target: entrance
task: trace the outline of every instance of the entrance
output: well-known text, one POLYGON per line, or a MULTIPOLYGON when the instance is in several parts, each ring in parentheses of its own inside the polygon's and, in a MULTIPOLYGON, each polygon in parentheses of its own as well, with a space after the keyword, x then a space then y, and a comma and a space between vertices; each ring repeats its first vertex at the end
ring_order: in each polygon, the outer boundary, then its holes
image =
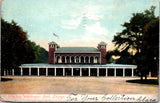
POLYGON ((90 68, 90 74, 91 72, 90 76, 97 76, 97 68, 90 68))
POLYGON ((82 68, 82 76, 88 76, 88 68, 82 68))
POLYGON ((63 76, 63 68, 56 68, 56 76, 63 76))
POLYGON ((99 71, 99 76, 106 76, 106 69, 104 68, 100 68, 99 71))
POLYGON ((73 68, 73 76, 80 76, 80 68, 73 68))
POLYGON ((65 76, 71 76, 71 68, 65 68, 65 76))

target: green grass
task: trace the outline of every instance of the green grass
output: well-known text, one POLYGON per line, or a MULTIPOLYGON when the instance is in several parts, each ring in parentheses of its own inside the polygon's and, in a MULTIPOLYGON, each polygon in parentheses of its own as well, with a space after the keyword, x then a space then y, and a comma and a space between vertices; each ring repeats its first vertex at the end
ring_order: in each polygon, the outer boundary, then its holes
POLYGON ((126 82, 133 83, 145 84, 158 85, 159 84, 158 79, 149 79, 141 81, 139 78, 139 80, 135 79, 137 80, 126 80, 126 82))

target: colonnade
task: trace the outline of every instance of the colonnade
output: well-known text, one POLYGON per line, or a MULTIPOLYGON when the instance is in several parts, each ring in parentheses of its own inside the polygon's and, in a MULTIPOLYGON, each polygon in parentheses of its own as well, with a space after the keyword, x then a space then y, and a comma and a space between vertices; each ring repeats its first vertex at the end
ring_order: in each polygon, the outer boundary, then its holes
POLYGON ((96 56, 56 56, 56 63, 99 63, 99 60, 100 58, 96 56))
MULTIPOLYGON (((85 72, 89 73, 85 76, 94 76, 93 75, 93 71, 96 75, 94 75, 95 76, 100 77, 98 76, 102 76, 102 73, 106 75, 103 75, 103 76, 109 77, 107 76, 111 76, 109 74, 110 70, 114 70, 113 74, 114 72, 114 75, 112 76, 117 77, 117 70, 119 69, 121 70, 123 75, 120 76, 124 77, 126 76, 125 74, 127 73, 125 73, 127 69, 130 70, 131 70, 131 75, 129 76, 134 77, 134 70, 137 68, 97 68, 99 67, 95 68, 87 67, 83 68, 83 67, 76 68, 72 67, 68 68, 63 67, 63 68, 58 67, 56 68, 49 68, 47 67, 43 69, 45 69, 45 76, 48 76, 49 71, 47 70, 50 69, 54 69, 54 74, 51 76, 57 76, 57 71, 61 69, 62 70, 62 74, 59 76, 66 76, 67 69, 69 70, 70 68, 71 72, 69 76, 75 76, 74 74, 78 71, 78 75, 75 75, 78 76, 83 76, 84 72, 81 70, 86 70, 85 72), (106 72, 105 73, 103 72, 102 71, 102 70, 106 72)), ((20 71, 20 75, 23 76, 24 76, 24 69, 28 69, 29 74, 28 75, 28 76, 32 76, 31 67, 27 68, 22 68, 21 66, 20 71)), ((34 69, 37 69, 37 76, 40 76, 40 67, 35 68, 34 66, 34 69)), ((12 69, 12 76, 14 76, 14 69, 12 69)), ((5 73, 8 71, 4 71, 4 75, 8 75, 5 73)))

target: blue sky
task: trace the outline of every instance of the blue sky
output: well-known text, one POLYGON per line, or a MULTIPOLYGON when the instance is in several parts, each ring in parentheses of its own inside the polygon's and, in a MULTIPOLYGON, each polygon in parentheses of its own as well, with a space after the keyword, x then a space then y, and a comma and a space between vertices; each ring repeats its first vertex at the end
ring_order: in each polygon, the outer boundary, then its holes
POLYGON ((125 22, 129 21, 133 13, 142 12, 147 9, 150 9, 151 5, 156 6, 156 10, 155 13, 157 17, 159 12, 159 5, 158 0, 4 0, 2 3, 2 16, 6 21, 11 22, 12 19, 22 27, 24 31, 27 31, 30 40, 34 41, 41 46, 48 50, 48 43, 51 41, 55 41, 61 46, 83 46, 96 47, 99 42, 104 41, 108 44, 107 47, 108 50, 112 50, 114 48, 112 42, 113 36, 118 32, 122 31, 123 29, 121 25, 125 22), (57 34, 60 38, 53 36, 53 33, 57 34))

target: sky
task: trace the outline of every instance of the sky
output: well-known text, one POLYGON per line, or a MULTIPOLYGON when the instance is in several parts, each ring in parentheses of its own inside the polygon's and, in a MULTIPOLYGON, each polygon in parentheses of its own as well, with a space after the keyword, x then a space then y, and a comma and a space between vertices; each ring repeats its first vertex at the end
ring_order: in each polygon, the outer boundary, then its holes
POLYGON ((121 32, 124 28, 120 25, 124 23, 124 22, 128 22, 132 16, 132 13, 142 12, 147 9, 150 9, 151 5, 156 6, 155 15, 158 16, 159 14, 159 4, 158 0, 4 0, 1 4, 2 8, 1 9, 2 18, 7 21, 10 22, 13 20, 27 32, 29 39, 47 50, 48 50, 48 42, 54 41, 62 47, 97 47, 99 42, 103 41, 107 43, 107 50, 114 50, 114 45, 112 42, 114 36, 117 32, 121 32), (52 35, 55 33, 58 37, 52 35))

